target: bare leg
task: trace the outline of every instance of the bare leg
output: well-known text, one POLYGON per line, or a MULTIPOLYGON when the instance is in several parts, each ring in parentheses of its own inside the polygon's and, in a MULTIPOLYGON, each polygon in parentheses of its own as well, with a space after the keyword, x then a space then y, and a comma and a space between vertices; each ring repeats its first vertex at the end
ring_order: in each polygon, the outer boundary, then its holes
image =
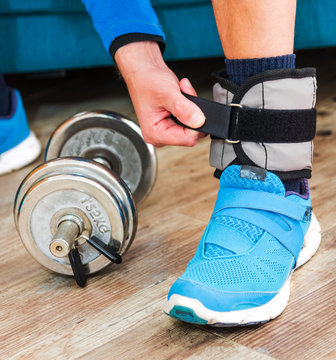
POLYGON ((221 41, 225 55, 228 59, 240 59, 270 57, 285 55, 293 53, 294 29, 296 9, 296 0, 283 0, 279 1, 269 0, 212 0, 213 7, 217 25, 221 41))

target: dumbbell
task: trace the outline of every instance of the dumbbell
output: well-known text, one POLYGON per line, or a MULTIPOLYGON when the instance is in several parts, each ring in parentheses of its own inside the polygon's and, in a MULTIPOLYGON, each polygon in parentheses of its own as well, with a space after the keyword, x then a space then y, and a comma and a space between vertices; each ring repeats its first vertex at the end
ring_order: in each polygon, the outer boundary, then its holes
POLYGON ((157 164, 154 147, 144 142, 139 126, 117 113, 97 111, 78 113, 58 126, 49 139, 45 153, 45 162, 31 171, 22 182, 17 192, 14 203, 14 217, 17 230, 26 249, 43 266, 60 274, 73 275, 79 287, 85 286, 87 275, 97 272, 111 263, 121 263, 123 256, 133 241, 137 227, 137 216, 136 205, 145 199, 151 190, 155 181, 157 164))

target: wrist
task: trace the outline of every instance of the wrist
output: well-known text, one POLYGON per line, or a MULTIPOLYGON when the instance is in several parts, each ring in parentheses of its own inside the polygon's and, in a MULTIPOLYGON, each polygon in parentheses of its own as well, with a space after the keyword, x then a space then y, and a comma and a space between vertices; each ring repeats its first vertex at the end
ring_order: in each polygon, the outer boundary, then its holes
POLYGON ((144 68, 149 69, 153 67, 167 68, 162 56, 161 50, 157 42, 151 41, 140 41, 138 42, 130 43, 126 45, 119 48, 115 54, 115 60, 119 70, 126 82, 128 77, 138 71, 144 71, 144 68))

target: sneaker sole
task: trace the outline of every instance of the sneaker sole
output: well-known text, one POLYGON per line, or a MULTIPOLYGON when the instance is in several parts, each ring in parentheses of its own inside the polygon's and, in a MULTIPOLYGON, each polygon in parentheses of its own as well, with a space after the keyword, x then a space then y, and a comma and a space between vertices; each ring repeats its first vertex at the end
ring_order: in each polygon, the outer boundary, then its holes
MULTIPOLYGON (((263 305, 249 309, 227 312, 220 312, 211 310, 205 307, 199 300, 175 294, 171 296, 164 306, 164 312, 168 315, 182 321, 202 325, 208 325, 221 327, 242 326, 252 325, 264 323, 279 316, 285 309, 288 303, 290 294, 290 276, 278 293, 271 301, 263 305)), ((316 252, 319 246, 321 239, 321 231, 320 226, 314 214, 313 213, 310 225, 304 239, 303 247, 299 255, 296 267, 292 272, 307 262, 316 252)))
POLYGON ((6 174, 19 169, 29 164, 35 160, 40 155, 41 151, 41 145, 39 141, 33 132, 30 132, 30 135, 22 142, 13 148, 5 152, 0 155, 0 175, 6 174))

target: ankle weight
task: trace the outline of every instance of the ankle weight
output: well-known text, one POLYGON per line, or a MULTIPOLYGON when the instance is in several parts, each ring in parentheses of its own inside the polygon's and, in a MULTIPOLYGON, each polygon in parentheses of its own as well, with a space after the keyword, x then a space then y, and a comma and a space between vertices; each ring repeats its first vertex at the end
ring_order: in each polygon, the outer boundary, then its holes
MULTIPOLYGON (((313 140, 316 128, 316 112, 315 108, 316 90, 315 68, 305 68, 303 69, 290 69, 270 70, 251 77, 240 86, 228 81, 221 72, 214 74, 215 84, 213 90, 215 102, 185 94, 189 99, 197 104, 205 114, 206 120, 205 124, 196 130, 213 135, 210 152, 210 164, 217 169, 217 176, 230 164, 256 166, 274 172, 282 179, 310 178, 311 174, 313 150, 313 140)), ((174 118, 177 123, 184 125, 174 118)))

